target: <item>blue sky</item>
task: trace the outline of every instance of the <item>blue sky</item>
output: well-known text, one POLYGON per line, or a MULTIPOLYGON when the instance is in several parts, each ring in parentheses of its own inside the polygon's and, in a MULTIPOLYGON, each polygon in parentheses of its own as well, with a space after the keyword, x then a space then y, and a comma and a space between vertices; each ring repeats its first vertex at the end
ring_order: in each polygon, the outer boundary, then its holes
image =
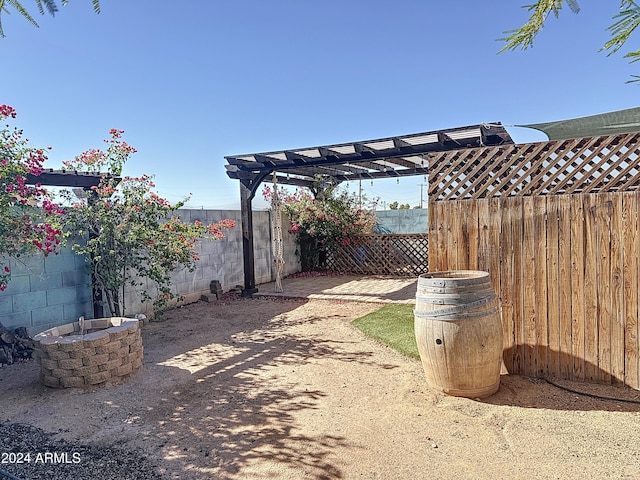
MULTIPOLYGON (((155 174, 158 192, 174 202, 191 193, 190 208, 239 208, 239 185, 226 177, 224 156, 363 140, 499 121, 508 126, 583 116, 637 106, 640 85, 624 83, 634 74, 640 74, 640 64, 629 64, 620 53, 610 56, 598 51, 609 37, 606 30, 616 12, 617 2, 581 2, 582 10, 577 16, 566 9, 558 20, 550 19, 531 50, 497 54, 504 31, 520 26, 528 16, 521 2, 511 0, 451 2, 356 0, 233 0, 150 1, 102 0, 102 13, 94 15, 90 0, 73 0, 54 17, 37 15, 38 30, 16 13, 1 15, 6 38, 0 39, 0 55, 3 65, 0 81, 0 103, 12 105, 19 113, 14 125, 23 128, 32 146, 53 146, 47 166, 52 168, 90 148, 102 148, 111 128, 125 129, 124 139, 139 150, 125 168, 125 175, 155 174)), ((421 177, 361 184, 368 197, 419 205, 421 177)), ((546 137, 533 130, 507 127, 516 143, 542 140, 546 137)), ((22 0, 36 16, 35 1, 22 0)), ((257 197, 256 208, 264 206, 257 197)))

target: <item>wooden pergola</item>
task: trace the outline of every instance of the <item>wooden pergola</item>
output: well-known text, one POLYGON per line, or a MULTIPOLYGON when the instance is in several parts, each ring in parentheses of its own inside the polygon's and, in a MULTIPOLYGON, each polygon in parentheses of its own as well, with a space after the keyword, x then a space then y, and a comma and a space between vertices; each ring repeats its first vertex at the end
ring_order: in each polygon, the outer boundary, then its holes
POLYGON ((307 187, 313 190, 319 177, 335 185, 343 182, 412 176, 428 174, 429 159, 440 152, 463 151, 475 148, 515 144, 501 122, 480 124, 463 127, 347 143, 260 153, 225 156, 227 173, 230 178, 239 180, 240 186, 244 267, 244 286, 243 295, 249 296, 256 292, 254 265, 252 201, 261 183, 270 181, 274 173, 279 184, 307 187))

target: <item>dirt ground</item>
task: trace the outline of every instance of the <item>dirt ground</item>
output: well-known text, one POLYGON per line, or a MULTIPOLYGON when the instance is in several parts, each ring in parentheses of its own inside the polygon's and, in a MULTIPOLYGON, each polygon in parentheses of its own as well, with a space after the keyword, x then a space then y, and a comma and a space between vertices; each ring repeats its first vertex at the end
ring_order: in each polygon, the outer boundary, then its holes
POLYGON ((0 422, 25 423, 55 434, 55 438, 111 448, 118 447, 139 449, 154 462, 163 478, 196 479, 533 479, 640 479, 640 392, 565 382, 561 385, 588 394, 574 393, 540 380, 503 375, 499 392, 483 401, 448 396, 428 388, 419 362, 405 357, 367 337, 352 326, 350 321, 378 308, 378 304, 323 300, 230 299, 217 304, 200 302, 169 312, 163 321, 152 322, 143 328, 145 355, 143 369, 122 383, 85 390, 45 388, 38 383, 38 366, 32 361, 0 369, 0 422), (622 398, 627 402, 594 398, 593 394, 622 398))

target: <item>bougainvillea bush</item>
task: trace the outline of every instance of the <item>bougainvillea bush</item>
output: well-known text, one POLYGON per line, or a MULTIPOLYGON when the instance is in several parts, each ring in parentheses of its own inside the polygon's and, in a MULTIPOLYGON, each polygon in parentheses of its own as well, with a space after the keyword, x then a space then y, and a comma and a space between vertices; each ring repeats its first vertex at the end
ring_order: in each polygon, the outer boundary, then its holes
POLYGON ((86 199, 78 199, 69 191, 64 195, 71 206, 65 216, 65 232, 86 236, 86 242, 75 244, 72 249, 85 257, 90 266, 95 286, 103 292, 105 302, 113 316, 125 315, 125 290, 134 288, 142 294, 143 301, 152 300, 156 314, 160 313, 171 300, 182 298, 172 293, 170 276, 173 271, 180 267, 194 270, 198 257, 196 247, 199 241, 206 239, 215 240, 223 238, 225 230, 235 226, 234 220, 224 220, 218 223, 205 225, 200 222, 183 223, 176 212, 187 200, 172 204, 154 192, 153 177, 148 175, 137 177, 124 176, 120 178, 125 162, 137 151, 122 139, 123 130, 112 129, 106 142, 108 146, 106 150, 94 149, 85 152, 71 161, 63 162, 66 168, 82 171, 101 172, 100 184, 89 192, 86 199), (149 280, 155 288, 148 289, 142 279, 149 280))
POLYGON ((23 138, 23 131, 6 123, 17 117, 16 109, 7 105, 0 105, 0 120, 3 124, 0 130, 0 290, 5 290, 11 274, 9 257, 18 258, 23 255, 40 251, 46 255, 56 253, 61 241, 60 217, 63 211, 52 199, 49 193, 38 183, 31 185, 27 184, 28 175, 39 176, 43 171, 43 164, 47 158, 46 149, 29 147, 27 139, 23 138))
MULTIPOLYGON (((295 234, 303 271, 319 270, 325 267, 326 252, 333 247, 356 242, 358 236, 372 233, 376 225, 375 204, 363 205, 363 200, 357 195, 331 185, 314 188, 315 195, 311 190, 304 188, 297 189, 292 193, 286 193, 280 190, 282 208, 291 220, 290 233, 295 234)), ((263 190, 263 197, 269 202, 273 196, 273 189, 266 185, 263 190)), ((316 184, 321 185, 322 181, 317 179, 316 184)))

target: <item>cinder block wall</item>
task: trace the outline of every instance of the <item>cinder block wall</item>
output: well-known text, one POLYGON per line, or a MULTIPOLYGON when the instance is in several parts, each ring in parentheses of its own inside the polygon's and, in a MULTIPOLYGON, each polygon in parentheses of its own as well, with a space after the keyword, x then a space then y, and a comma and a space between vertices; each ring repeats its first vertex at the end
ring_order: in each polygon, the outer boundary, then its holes
MULTIPOLYGON (((0 293, 0 321, 6 327, 12 329, 21 326, 27 327, 31 336, 52 327, 75 321, 78 317, 93 318, 93 310, 89 276, 84 258, 75 254, 69 246, 58 254, 45 257, 38 255, 17 260, 11 259, 12 278, 6 290, 0 293)), ((194 271, 184 269, 174 272, 171 280, 174 293, 186 296, 186 302, 197 301, 203 292, 209 291, 211 280, 220 281, 224 291, 244 283, 244 275, 241 228, 241 212, 226 210, 199 210, 183 209, 179 212, 183 221, 201 221, 205 223, 214 223, 226 218, 236 220, 236 227, 225 231, 225 239, 204 242, 198 247, 200 259, 194 271)), ((256 285, 275 280, 275 271, 273 260, 270 222, 271 216, 269 211, 253 211, 256 285)), ((295 253, 296 249, 295 237, 287 233, 289 221, 283 220, 285 275, 300 271, 300 265, 295 253)), ((151 303, 143 303, 139 294, 130 291, 125 298, 126 315, 133 315, 139 313, 152 314, 151 303)), ((152 295, 155 289, 149 288, 152 295)))
POLYGON ((70 247, 66 247, 57 255, 50 255, 45 258, 42 254, 10 260, 11 279, 6 290, 0 293, 0 322, 7 328, 12 329, 22 326, 27 327, 32 334, 75 319, 82 315, 89 318, 93 315, 92 297, 90 287, 90 277, 83 258, 75 254, 70 247))
POLYGON ((420 208, 422 209, 393 210, 375 211, 378 224, 381 228, 381 233, 405 234, 424 233, 428 233, 428 213, 427 208, 420 208))

